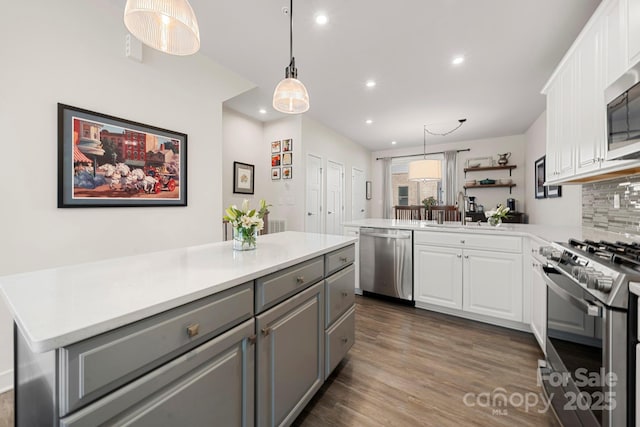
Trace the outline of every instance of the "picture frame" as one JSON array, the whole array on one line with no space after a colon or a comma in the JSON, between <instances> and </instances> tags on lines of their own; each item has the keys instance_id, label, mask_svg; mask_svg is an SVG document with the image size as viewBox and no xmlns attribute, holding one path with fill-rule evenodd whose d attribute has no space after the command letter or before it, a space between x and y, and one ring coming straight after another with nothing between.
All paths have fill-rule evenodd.
<instances>
[{"instance_id":1,"label":"picture frame","mask_svg":"<svg viewBox=\"0 0 640 427\"><path fill-rule=\"evenodd\" d=\"M282 165L292 165L292 153L290 152L286 152L282 154Z\"/></svg>"},{"instance_id":2,"label":"picture frame","mask_svg":"<svg viewBox=\"0 0 640 427\"><path fill-rule=\"evenodd\" d=\"M286 140L282 140L282 152L291 152L293 149L293 140L291 139L284 139Z\"/></svg>"},{"instance_id":3,"label":"picture frame","mask_svg":"<svg viewBox=\"0 0 640 427\"><path fill-rule=\"evenodd\" d=\"M561 197L562 193L562 186L557 186L551 185L546 187L547 197L550 198L557 198Z\"/></svg>"},{"instance_id":4,"label":"picture frame","mask_svg":"<svg viewBox=\"0 0 640 427\"><path fill-rule=\"evenodd\" d=\"M254 165L238 162L234 161L233 167L234 171L233 178L233 193L242 194L254 194L254 184L255 180L254 171L255 170Z\"/></svg>"},{"instance_id":5,"label":"picture frame","mask_svg":"<svg viewBox=\"0 0 640 427\"><path fill-rule=\"evenodd\" d=\"M366 181L365 194L366 200L371 200L372 198L372 181Z\"/></svg>"},{"instance_id":6,"label":"picture frame","mask_svg":"<svg viewBox=\"0 0 640 427\"><path fill-rule=\"evenodd\" d=\"M271 179L274 180L281 180L280 169L279 167L276 168L272 168L271 173Z\"/></svg>"},{"instance_id":7,"label":"picture frame","mask_svg":"<svg viewBox=\"0 0 640 427\"><path fill-rule=\"evenodd\" d=\"M290 167L282 167L282 179L292 179L292 167L288 166Z\"/></svg>"},{"instance_id":8,"label":"picture frame","mask_svg":"<svg viewBox=\"0 0 640 427\"><path fill-rule=\"evenodd\" d=\"M271 157L271 167L276 167L281 166L281 162L282 156L281 154L272 154Z\"/></svg>"},{"instance_id":9,"label":"picture frame","mask_svg":"<svg viewBox=\"0 0 640 427\"><path fill-rule=\"evenodd\" d=\"M275 141L271 142L271 153L280 153L281 151L281 141Z\"/></svg>"},{"instance_id":10,"label":"picture frame","mask_svg":"<svg viewBox=\"0 0 640 427\"><path fill-rule=\"evenodd\" d=\"M535 199L542 199L547 197L547 187L544 186L545 176L546 172L545 165L546 156L543 156L534 162L534 177Z\"/></svg>"},{"instance_id":11,"label":"picture frame","mask_svg":"<svg viewBox=\"0 0 640 427\"><path fill-rule=\"evenodd\" d=\"M187 134L170 130L64 104L58 102L58 208L119 207L152 207L187 206Z\"/></svg>"}]
</instances>

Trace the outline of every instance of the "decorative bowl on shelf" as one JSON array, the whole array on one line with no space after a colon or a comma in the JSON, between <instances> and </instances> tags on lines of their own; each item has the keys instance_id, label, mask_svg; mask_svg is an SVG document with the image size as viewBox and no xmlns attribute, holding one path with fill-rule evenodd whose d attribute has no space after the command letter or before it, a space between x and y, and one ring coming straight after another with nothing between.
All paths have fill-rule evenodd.
<instances>
[{"instance_id":1,"label":"decorative bowl on shelf","mask_svg":"<svg viewBox=\"0 0 640 427\"><path fill-rule=\"evenodd\" d=\"M481 163L479 162L475 162L473 163L468 163L468 168L476 168L480 167Z\"/></svg>"},{"instance_id":2,"label":"decorative bowl on shelf","mask_svg":"<svg viewBox=\"0 0 640 427\"><path fill-rule=\"evenodd\" d=\"M466 180L465 182L465 186L475 186L476 184L476 180Z\"/></svg>"},{"instance_id":3,"label":"decorative bowl on shelf","mask_svg":"<svg viewBox=\"0 0 640 427\"><path fill-rule=\"evenodd\" d=\"M511 180L513 179L500 179L500 184L505 185L511 185L513 181Z\"/></svg>"},{"instance_id":4,"label":"decorative bowl on shelf","mask_svg":"<svg viewBox=\"0 0 640 427\"><path fill-rule=\"evenodd\" d=\"M487 178L487 179L480 180L479 183L482 185L491 185L496 183L496 180L490 179Z\"/></svg>"}]
</instances>

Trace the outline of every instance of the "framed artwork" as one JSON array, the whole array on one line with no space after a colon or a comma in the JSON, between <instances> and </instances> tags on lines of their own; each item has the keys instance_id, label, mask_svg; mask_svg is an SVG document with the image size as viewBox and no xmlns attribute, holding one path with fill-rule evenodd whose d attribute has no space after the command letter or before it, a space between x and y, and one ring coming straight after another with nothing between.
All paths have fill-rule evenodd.
<instances>
[{"instance_id":1,"label":"framed artwork","mask_svg":"<svg viewBox=\"0 0 640 427\"><path fill-rule=\"evenodd\" d=\"M280 153L281 151L281 141L275 141L271 142L271 153Z\"/></svg>"},{"instance_id":2,"label":"framed artwork","mask_svg":"<svg viewBox=\"0 0 640 427\"><path fill-rule=\"evenodd\" d=\"M285 179L292 179L292 167L282 167L282 178Z\"/></svg>"},{"instance_id":3,"label":"framed artwork","mask_svg":"<svg viewBox=\"0 0 640 427\"><path fill-rule=\"evenodd\" d=\"M58 208L98 207L187 206L187 138L186 134L58 103Z\"/></svg>"},{"instance_id":4,"label":"framed artwork","mask_svg":"<svg viewBox=\"0 0 640 427\"><path fill-rule=\"evenodd\" d=\"M281 165L281 154L272 154L271 159L271 165L272 167L276 167Z\"/></svg>"},{"instance_id":5,"label":"framed artwork","mask_svg":"<svg viewBox=\"0 0 640 427\"><path fill-rule=\"evenodd\" d=\"M233 193L248 194L254 194L254 165L247 164L238 162L234 162Z\"/></svg>"},{"instance_id":6,"label":"framed artwork","mask_svg":"<svg viewBox=\"0 0 640 427\"><path fill-rule=\"evenodd\" d=\"M534 165L535 175L534 179L535 185L535 198L538 199L547 198L547 189L544 185L545 177L545 160L546 156L542 156L542 157L535 161L535 167Z\"/></svg>"},{"instance_id":7,"label":"framed artwork","mask_svg":"<svg viewBox=\"0 0 640 427\"><path fill-rule=\"evenodd\" d=\"M547 196L549 198L556 198L561 197L561 186L548 186L547 188L546 186Z\"/></svg>"},{"instance_id":8,"label":"framed artwork","mask_svg":"<svg viewBox=\"0 0 640 427\"><path fill-rule=\"evenodd\" d=\"M292 165L292 153L288 152L282 154L282 165Z\"/></svg>"},{"instance_id":9,"label":"framed artwork","mask_svg":"<svg viewBox=\"0 0 640 427\"><path fill-rule=\"evenodd\" d=\"M366 200L371 200L372 198L372 182L370 181L366 181L366 189L365 194L366 196Z\"/></svg>"},{"instance_id":10,"label":"framed artwork","mask_svg":"<svg viewBox=\"0 0 640 427\"><path fill-rule=\"evenodd\" d=\"M281 179L280 172L280 168L278 167L276 168L272 168L271 175L272 180L279 180Z\"/></svg>"},{"instance_id":11,"label":"framed artwork","mask_svg":"<svg viewBox=\"0 0 640 427\"><path fill-rule=\"evenodd\" d=\"M292 139L284 139L286 140L282 140L282 152L288 152L292 151L293 147L292 146Z\"/></svg>"}]
</instances>

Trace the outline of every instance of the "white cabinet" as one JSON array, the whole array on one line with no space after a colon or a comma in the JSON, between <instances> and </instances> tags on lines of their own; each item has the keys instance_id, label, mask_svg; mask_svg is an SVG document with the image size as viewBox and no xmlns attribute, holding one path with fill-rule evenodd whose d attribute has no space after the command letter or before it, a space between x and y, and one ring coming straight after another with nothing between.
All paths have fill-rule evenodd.
<instances>
[{"instance_id":1,"label":"white cabinet","mask_svg":"<svg viewBox=\"0 0 640 427\"><path fill-rule=\"evenodd\" d=\"M523 322L523 283L521 247L522 238L514 236L498 236L492 235L415 231L414 236L414 292L417 306L426 308L441 307L447 309L516 322Z\"/></svg>"},{"instance_id":2,"label":"white cabinet","mask_svg":"<svg viewBox=\"0 0 640 427\"><path fill-rule=\"evenodd\" d=\"M518 254L473 250L463 250L463 310L484 315L518 322L522 320L522 255Z\"/></svg>"},{"instance_id":3,"label":"white cabinet","mask_svg":"<svg viewBox=\"0 0 640 427\"><path fill-rule=\"evenodd\" d=\"M626 12L625 8L622 2L628 0L610 0L604 5L604 9L599 21L603 27L605 39L604 50L605 79L603 89L621 76L626 69L626 56L623 41L625 40L626 26L625 18Z\"/></svg>"},{"instance_id":4,"label":"white cabinet","mask_svg":"<svg viewBox=\"0 0 640 427\"><path fill-rule=\"evenodd\" d=\"M343 235L358 238L358 240L355 244L355 259L354 263L355 269L355 285L356 293L361 294L360 286L359 269L359 233L360 227L344 226Z\"/></svg>"},{"instance_id":5,"label":"white cabinet","mask_svg":"<svg viewBox=\"0 0 640 427\"><path fill-rule=\"evenodd\" d=\"M462 250L457 248L451 248L436 246L417 244L414 249L414 297L416 301L438 305L454 309L462 310Z\"/></svg>"},{"instance_id":6,"label":"white cabinet","mask_svg":"<svg viewBox=\"0 0 640 427\"><path fill-rule=\"evenodd\" d=\"M557 78L549 88L547 94L547 117L546 174L546 181L552 181L571 176L574 172L574 149L576 137L576 121L574 104L576 99L575 80L575 57L571 56L565 63Z\"/></svg>"},{"instance_id":7,"label":"white cabinet","mask_svg":"<svg viewBox=\"0 0 640 427\"><path fill-rule=\"evenodd\" d=\"M546 353L546 336L547 314L547 289L546 284L540 270L542 263L546 262L545 258L539 254L540 247L550 245L550 243L533 237L529 239L530 254L526 268L528 273L527 276L530 286L530 326L532 331L542 350Z\"/></svg>"},{"instance_id":8,"label":"white cabinet","mask_svg":"<svg viewBox=\"0 0 640 427\"><path fill-rule=\"evenodd\" d=\"M640 61L640 0L626 0L627 4L627 18L626 22L627 28L627 48L628 66L631 66Z\"/></svg>"}]
</instances>

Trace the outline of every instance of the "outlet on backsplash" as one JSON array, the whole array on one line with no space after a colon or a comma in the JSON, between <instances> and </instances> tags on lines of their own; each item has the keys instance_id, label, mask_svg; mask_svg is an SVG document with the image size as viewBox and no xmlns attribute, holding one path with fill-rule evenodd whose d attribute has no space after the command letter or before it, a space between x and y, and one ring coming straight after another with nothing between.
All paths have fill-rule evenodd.
<instances>
[{"instance_id":1,"label":"outlet on backsplash","mask_svg":"<svg viewBox=\"0 0 640 427\"><path fill-rule=\"evenodd\" d=\"M620 207L620 195L616 193L617 194L614 194L613 204L613 208L615 209L619 209Z\"/></svg>"}]
</instances>

